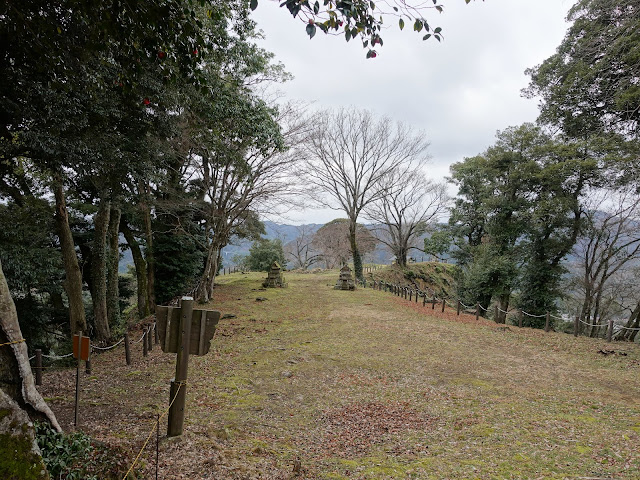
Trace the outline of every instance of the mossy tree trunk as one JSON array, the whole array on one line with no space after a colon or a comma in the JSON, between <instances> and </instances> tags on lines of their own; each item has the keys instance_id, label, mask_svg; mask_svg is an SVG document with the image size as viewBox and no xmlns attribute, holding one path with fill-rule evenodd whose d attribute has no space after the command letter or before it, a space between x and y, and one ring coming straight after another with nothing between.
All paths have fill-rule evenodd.
<instances>
[{"instance_id":1,"label":"mossy tree trunk","mask_svg":"<svg viewBox=\"0 0 640 480\"><path fill-rule=\"evenodd\" d=\"M77 257L73 238L69 223L67 208L62 177L62 173L56 172L53 179L53 187L56 204L56 222L66 278L64 282L64 287L68 297L70 322L71 330L72 334L87 330L86 320L82 292L83 280Z\"/></svg>"},{"instance_id":2,"label":"mossy tree trunk","mask_svg":"<svg viewBox=\"0 0 640 480\"><path fill-rule=\"evenodd\" d=\"M94 217L94 236L91 248L91 274L92 278L91 287L96 338L99 340L107 340L110 336L110 332L107 313L107 267L106 257L107 253L106 244L106 240L109 223L110 213L110 201L102 197L100 201L98 210Z\"/></svg>"},{"instance_id":3,"label":"mossy tree trunk","mask_svg":"<svg viewBox=\"0 0 640 480\"><path fill-rule=\"evenodd\" d=\"M10 295L9 289L0 262L0 344L10 343L0 348L0 389L23 409L31 419L47 420L56 430L62 431L54 415L36 388L28 357L28 349L21 332L14 303Z\"/></svg>"},{"instance_id":4,"label":"mossy tree trunk","mask_svg":"<svg viewBox=\"0 0 640 480\"><path fill-rule=\"evenodd\" d=\"M119 288L118 286L119 276L119 261L120 257L119 246L119 226L121 215L121 210L117 207L112 206L110 213L109 224L107 232L108 245L107 254L107 312L108 324L112 327L119 325L120 321Z\"/></svg>"}]
</instances>

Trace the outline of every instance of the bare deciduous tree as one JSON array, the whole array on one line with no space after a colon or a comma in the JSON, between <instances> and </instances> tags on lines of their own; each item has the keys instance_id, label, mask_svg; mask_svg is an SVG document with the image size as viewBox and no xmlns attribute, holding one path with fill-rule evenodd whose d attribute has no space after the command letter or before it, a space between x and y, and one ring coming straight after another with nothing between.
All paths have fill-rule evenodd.
<instances>
[{"instance_id":1,"label":"bare deciduous tree","mask_svg":"<svg viewBox=\"0 0 640 480\"><path fill-rule=\"evenodd\" d=\"M349 221L346 219L335 219L319 229L314 236L312 244L314 248L318 251L325 265L325 268L335 268L347 263L353 253L351 249L351 244L349 240ZM356 224L356 241L362 257L374 251L377 243L376 239L365 226L361 224Z\"/></svg>"},{"instance_id":2,"label":"bare deciduous tree","mask_svg":"<svg viewBox=\"0 0 640 480\"><path fill-rule=\"evenodd\" d=\"M401 123L394 123L387 117L376 119L370 111L344 108L336 111L323 111L313 118L313 132L301 146L300 153L306 161L301 173L307 184L317 189L313 194L313 200L323 206L344 211L349 221L349 238L356 278L362 278L362 255L356 239L356 227L358 218L366 207L386 194L386 185L381 181L397 168L406 169L425 160L428 143L423 134L414 132L411 128Z\"/></svg>"},{"instance_id":3,"label":"bare deciduous tree","mask_svg":"<svg viewBox=\"0 0 640 480\"><path fill-rule=\"evenodd\" d=\"M321 255L313 248L314 232L309 225L302 225L297 228L298 234L296 238L284 245L285 255L292 260L291 264L293 268L297 268L305 270L321 260Z\"/></svg>"},{"instance_id":4,"label":"bare deciduous tree","mask_svg":"<svg viewBox=\"0 0 640 480\"><path fill-rule=\"evenodd\" d=\"M365 212L376 226L373 231L377 239L389 247L395 256L397 263L401 266L406 266L408 254L411 249L422 249L417 246L414 241L418 236L426 232L447 208L448 200L445 184L432 182L419 170L403 171L395 168L383 181L387 186L386 193L368 207Z\"/></svg>"},{"instance_id":5,"label":"bare deciduous tree","mask_svg":"<svg viewBox=\"0 0 640 480\"><path fill-rule=\"evenodd\" d=\"M613 291L608 287L629 263L640 257L640 197L632 190L615 192L605 191L592 195L586 209L583 232L575 247L580 259L578 265L580 270L579 279L579 287L583 297L579 315L580 319L587 324L599 324L613 314L615 304L619 304L618 297L619 287ZM589 336L597 336L599 327L591 327Z\"/></svg>"}]
</instances>

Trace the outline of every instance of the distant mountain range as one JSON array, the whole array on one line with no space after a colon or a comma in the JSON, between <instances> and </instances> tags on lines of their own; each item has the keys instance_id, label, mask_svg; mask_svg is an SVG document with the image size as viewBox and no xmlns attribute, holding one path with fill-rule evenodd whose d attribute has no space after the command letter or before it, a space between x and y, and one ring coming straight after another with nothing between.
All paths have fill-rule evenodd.
<instances>
[{"instance_id":1,"label":"distant mountain range","mask_svg":"<svg viewBox=\"0 0 640 480\"><path fill-rule=\"evenodd\" d=\"M284 245L298 237L301 226L282 224L269 221L264 222L266 234L263 237L271 240L276 239L280 239ZM239 256L245 256L249 254L249 250L253 242L250 240L246 240L235 238L222 251L223 267L235 266L234 257ZM373 253L366 258L364 262L372 262L378 264L390 264L394 261L394 256L384 244L379 243ZM133 260L131 252L128 248L122 254L119 266L119 273L126 273L129 265L133 266ZM322 224L305 224L307 231L315 232L324 225ZM122 236L120 240L121 244L127 244ZM422 257L415 259L421 261Z\"/></svg>"}]
</instances>

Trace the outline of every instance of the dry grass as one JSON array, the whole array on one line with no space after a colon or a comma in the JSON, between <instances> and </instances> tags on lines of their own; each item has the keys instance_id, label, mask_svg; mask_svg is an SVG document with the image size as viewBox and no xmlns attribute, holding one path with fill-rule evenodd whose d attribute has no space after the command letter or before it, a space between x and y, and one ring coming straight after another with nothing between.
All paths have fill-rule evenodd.
<instances>
[{"instance_id":1,"label":"dry grass","mask_svg":"<svg viewBox=\"0 0 640 480\"><path fill-rule=\"evenodd\" d=\"M349 292L332 290L338 273L286 275L290 288L257 291L263 274L231 275L221 278L212 307L238 316L222 322L207 357L191 357L185 434L180 442L162 442L160 478L272 479L302 478L317 479L519 479L640 478L640 350L637 345L606 345L627 356L598 354L602 341L512 327L502 331L494 324L467 316L459 319L448 309L446 315L370 288ZM157 347L144 360L136 345L133 366L125 367L121 348L94 359L94 375L83 380L82 430L100 439L134 449L140 447L156 413L167 407L169 379L173 376L174 355L162 354ZM73 371L45 375L44 396L55 398L51 406L66 426L72 418ZM144 455L147 477L153 479L152 451ZM256 303L257 296L268 298Z\"/></svg>"}]
</instances>

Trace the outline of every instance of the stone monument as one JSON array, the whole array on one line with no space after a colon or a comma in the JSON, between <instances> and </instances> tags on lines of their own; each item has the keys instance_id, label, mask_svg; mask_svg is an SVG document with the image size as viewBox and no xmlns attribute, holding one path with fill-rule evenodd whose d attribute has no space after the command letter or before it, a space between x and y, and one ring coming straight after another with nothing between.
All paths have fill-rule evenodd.
<instances>
[{"instance_id":1,"label":"stone monument","mask_svg":"<svg viewBox=\"0 0 640 480\"><path fill-rule=\"evenodd\" d=\"M273 288L278 287L283 288L287 286L280 265L275 261L274 261L269 272L267 277L263 283L263 287L268 288Z\"/></svg>"},{"instance_id":2,"label":"stone monument","mask_svg":"<svg viewBox=\"0 0 640 480\"><path fill-rule=\"evenodd\" d=\"M349 266L345 264L341 269L338 281L334 288L341 290L355 290L355 284L352 277L351 270Z\"/></svg>"}]
</instances>

